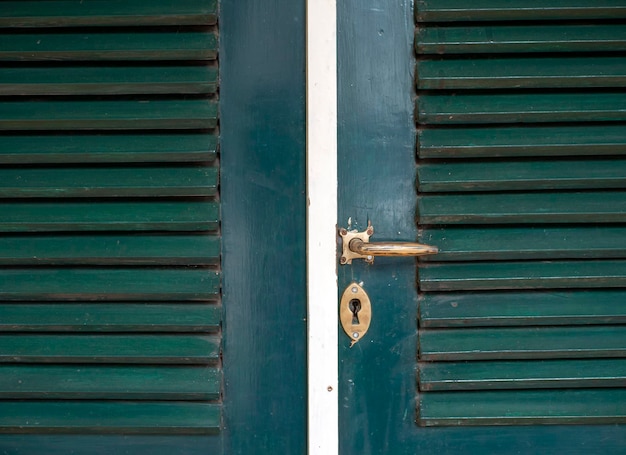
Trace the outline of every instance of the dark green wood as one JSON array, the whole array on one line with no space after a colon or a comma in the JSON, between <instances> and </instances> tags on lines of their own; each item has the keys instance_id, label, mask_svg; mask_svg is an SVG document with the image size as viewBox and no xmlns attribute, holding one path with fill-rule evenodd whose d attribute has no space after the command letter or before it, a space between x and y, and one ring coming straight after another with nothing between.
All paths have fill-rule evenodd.
<instances>
[{"instance_id":1,"label":"dark green wood","mask_svg":"<svg viewBox=\"0 0 626 455\"><path fill-rule=\"evenodd\" d=\"M563 389L561 390L521 391L435 392L421 395L419 406L419 424L428 426L435 425L521 425L546 424L579 424L626 423L626 411L623 404L626 399L626 389L606 389L574 390Z\"/></svg>"},{"instance_id":2,"label":"dark green wood","mask_svg":"<svg viewBox=\"0 0 626 455\"><path fill-rule=\"evenodd\" d=\"M106 433L139 434L215 434L219 432L220 422L220 405L201 403L135 402L60 401L56 402L20 401L3 403L0 413L0 433L66 433L99 434Z\"/></svg>"},{"instance_id":3,"label":"dark green wood","mask_svg":"<svg viewBox=\"0 0 626 455\"><path fill-rule=\"evenodd\" d=\"M422 129L418 131L418 154L420 158L459 158L492 157L543 156L570 156L621 155L626 154L626 129L619 125L603 125L583 124L578 126L547 127L543 126L525 127L456 128L452 129Z\"/></svg>"},{"instance_id":4,"label":"dark green wood","mask_svg":"<svg viewBox=\"0 0 626 455\"><path fill-rule=\"evenodd\" d=\"M587 359L585 360L509 361L469 362L421 362L418 367L419 375L419 387L421 391L436 391L502 389L569 388L626 387L626 359Z\"/></svg>"},{"instance_id":5,"label":"dark green wood","mask_svg":"<svg viewBox=\"0 0 626 455\"><path fill-rule=\"evenodd\" d=\"M91 163L111 163L194 162L213 161L216 155L217 139L215 135L205 134L124 134L114 133L106 135L76 134L58 135L43 135L39 133L31 133L27 135L0 135L0 164Z\"/></svg>"},{"instance_id":6,"label":"dark green wood","mask_svg":"<svg viewBox=\"0 0 626 455\"><path fill-rule=\"evenodd\" d=\"M521 289L626 287L626 260L599 260L595 261L499 262L455 263L427 264L420 267L418 280L420 289L424 291L434 291Z\"/></svg>"},{"instance_id":7,"label":"dark green wood","mask_svg":"<svg viewBox=\"0 0 626 455\"><path fill-rule=\"evenodd\" d=\"M588 225L583 227L577 226L519 227L515 226L481 227L469 228L459 227L437 228L426 228L420 231L419 238L421 242L439 247L439 254L432 256L426 256L420 259L426 261L504 260L533 259L626 258L626 227Z\"/></svg>"},{"instance_id":8,"label":"dark green wood","mask_svg":"<svg viewBox=\"0 0 626 455\"><path fill-rule=\"evenodd\" d=\"M419 296L419 323L421 327L459 327L541 325L581 325L604 324L626 324L626 291L617 289L594 290L502 291L459 293L461 292L424 293Z\"/></svg>"},{"instance_id":9,"label":"dark green wood","mask_svg":"<svg viewBox=\"0 0 626 455\"><path fill-rule=\"evenodd\" d=\"M74 334L52 335L0 334L0 363L106 363L159 364L203 364L216 363L219 357L220 343L219 337L212 335L108 335Z\"/></svg>"},{"instance_id":10,"label":"dark green wood","mask_svg":"<svg viewBox=\"0 0 626 455\"><path fill-rule=\"evenodd\" d=\"M106 301L117 300L121 301L132 300L155 301L174 300L212 300L217 298L220 286L220 275L218 271L205 269L184 269L106 268L70 268L50 269L46 268L28 269L7 268L0 271L0 300L33 300L92 301L99 300Z\"/></svg>"},{"instance_id":11,"label":"dark green wood","mask_svg":"<svg viewBox=\"0 0 626 455\"><path fill-rule=\"evenodd\" d=\"M216 202L197 201L187 202L99 202L8 202L0 203L0 213L4 213L0 221L0 232L31 232L80 230L81 231L99 231L122 230L139 231L153 229L171 231L203 231L218 229L219 206Z\"/></svg>"},{"instance_id":12,"label":"dark green wood","mask_svg":"<svg viewBox=\"0 0 626 455\"><path fill-rule=\"evenodd\" d=\"M223 292L224 318L224 454L286 455L307 454L307 400L306 213L306 119L305 112L306 77L305 64L306 2L289 0L220 0L220 150L224 288Z\"/></svg>"},{"instance_id":13,"label":"dark green wood","mask_svg":"<svg viewBox=\"0 0 626 455\"><path fill-rule=\"evenodd\" d=\"M422 124L470 124L503 123L579 122L626 120L626 94L618 93L561 93L555 94L455 95L419 95L417 101L417 121Z\"/></svg>"},{"instance_id":14,"label":"dark green wood","mask_svg":"<svg viewBox=\"0 0 626 455\"><path fill-rule=\"evenodd\" d=\"M562 25L478 25L461 27L455 26L436 27L424 26L417 28L415 40L416 49L419 54L515 53L589 52L626 51L626 26L619 24L585 25Z\"/></svg>"},{"instance_id":15,"label":"dark green wood","mask_svg":"<svg viewBox=\"0 0 626 455\"><path fill-rule=\"evenodd\" d=\"M48 235L38 236L10 235L0 236L0 265L76 265L80 264L103 265L210 265L219 263L220 251L220 240L218 236L205 234L187 235L162 235L148 234L126 235Z\"/></svg>"},{"instance_id":16,"label":"dark green wood","mask_svg":"<svg viewBox=\"0 0 626 455\"><path fill-rule=\"evenodd\" d=\"M217 124L217 105L214 101L204 100L182 100L104 101L83 100L79 101L10 101L0 102L0 130L62 130L115 129L122 130L145 129L199 129L214 128Z\"/></svg>"},{"instance_id":17,"label":"dark green wood","mask_svg":"<svg viewBox=\"0 0 626 455\"><path fill-rule=\"evenodd\" d=\"M41 198L64 197L147 197L216 196L218 181L218 169L207 167L176 167L86 168L20 168L16 169L0 168L0 198L18 198L37 197Z\"/></svg>"},{"instance_id":18,"label":"dark green wood","mask_svg":"<svg viewBox=\"0 0 626 455\"><path fill-rule=\"evenodd\" d=\"M65 31L57 33L0 33L0 61L89 61L100 60L104 61L117 60L149 61L180 60L214 60L217 55L217 37L213 32L176 30L159 32L137 31L131 32L69 32Z\"/></svg>"},{"instance_id":19,"label":"dark green wood","mask_svg":"<svg viewBox=\"0 0 626 455\"><path fill-rule=\"evenodd\" d=\"M174 2L167 0L154 0L147 2L140 0L123 0L89 1L75 0L31 1L6 1L0 2L0 27L69 27L102 26L133 26L138 25L151 26L164 25L168 26L177 25L208 25L215 24L217 19L217 0L178 0Z\"/></svg>"},{"instance_id":20,"label":"dark green wood","mask_svg":"<svg viewBox=\"0 0 626 455\"><path fill-rule=\"evenodd\" d=\"M603 358L624 357L626 353L626 326L591 326L587 327L573 326L571 327L552 327L445 329L424 329L419 331L419 359L425 361L490 360L583 358Z\"/></svg>"},{"instance_id":21,"label":"dark green wood","mask_svg":"<svg viewBox=\"0 0 626 455\"><path fill-rule=\"evenodd\" d=\"M101 67L48 67L26 68L22 67L0 68L0 96L26 95L32 96L41 95L113 95L136 94L209 94L217 91L217 68L208 66L131 66Z\"/></svg>"},{"instance_id":22,"label":"dark green wood","mask_svg":"<svg viewBox=\"0 0 626 455\"><path fill-rule=\"evenodd\" d=\"M500 191L554 189L581 189L626 188L626 160L607 159L605 160L594 160L516 161L489 161L454 163L445 162L439 163L426 163L418 166L418 190L424 192Z\"/></svg>"},{"instance_id":23,"label":"dark green wood","mask_svg":"<svg viewBox=\"0 0 626 455\"><path fill-rule=\"evenodd\" d=\"M531 88L626 87L626 59L619 57L592 57L552 58L530 58L516 59L508 58L459 60L420 60L416 66L417 89L508 89Z\"/></svg>"},{"instance_id":24,"label":"dark green wood","mask_svg":"<svg viewBox=\"0 0 626 455\"><path fill-rule=\"evenodd\" d=\"M20 332L24 331L41 332L65 331L80 332L217 332L220 327L221 309L218 305L177 303L145 304L118 302L113 304L72 302L74 303L40 303L32 304L20 303L16 304L0 303L1 321L0 319L0 332Z\"/></svg>"},{"instance_id":25,"label":"dark green wood","mask_svg":"<svg viewBox=\"0 0 626 455\"><path fill-rule=\"evenodd\" d=\"M90 365L73 366L65 365L4 365L0 366L0 399L39 399L124 400L215 400L219 398L221 374L220 370L214 367L180 366L112 366Z\"/></svg>"},{"instance_id":26,"label":"dark green wood","mask_svg":"<svg viewBox=\"0 0 626 455\"><path fill-rule=\"evenodd\" d=\"M470 3L463 0L417 0L415 9L417 21L422 22L475 21L500 21L511 20L515 21L526 20L566 20L613 19L626 18L626 4L620 0L595 0L591 2L584 0L527 0L522 4L511 3L507 0L475 0Z\"/></svg>"},{"instance_id":27,"label":"dark green wood","mask_svg":"<svg viewBox=\"0 0 626 455\"><path fill-rule=\"evenodd\" d=\"M622 222L626 221L626 195L621 192L583 192L579 193L561 192L563 193L522 193L447 195L427 195L418 197L418 210L420 222L424 224L435 224L448 223L453 224L548 223L593 223Z\"/></svg>"}]
</instances>

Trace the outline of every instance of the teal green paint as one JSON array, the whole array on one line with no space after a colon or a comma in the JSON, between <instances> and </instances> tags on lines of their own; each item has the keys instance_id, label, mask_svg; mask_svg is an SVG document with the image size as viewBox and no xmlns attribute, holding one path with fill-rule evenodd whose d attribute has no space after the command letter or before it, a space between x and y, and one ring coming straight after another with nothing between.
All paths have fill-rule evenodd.
<instances>
[{"instance_id":1,"label":"teal green paint","mask_svg":"<svg viewBox=\"0 0 626 455\"><path fill-rule=\"evenodd\" d=\"M422 192L456 192L479 191L545 190L556 189L593 189L614 188L621 189L626 186L626 160L610 159L602 160L575 160L533 161L482 161L459 163L442 162L425 163L418 168L418 189Z\"/></svg>"},{"instance_id":2,"label":"teal green paint","mask_svg":"<svg viewBox=\"0 0 626 455\"><path fill-rule=\"evenodd\" d=\"M222 0L220 7L220 144L223 250L224 366L224 454L289 455L306 454L306 363L306 310L305 75L305 0Z\"/></svg>"},{"instance_id":3,"label":"teal green paint","mask_svg":"<svg viewBox=\"0 0 626 455\"><path fill-rule=\"evenodd\" d=\"M582 226L507 226L448 227L444 228L427 227L422 230L419 237L421 243L437 245L439 252L436 256L427 256L420 259L429 262L480 260L558 259L622 258L626 257L626 228L620 227L596 225Z\"/></svg>"},{"instance_id":4,"label":"teal green paint","mask_svg":"<svg viewBox=\"0 0 626 455\"><path fill-rule=\"evenodd\" d=\"M66 401L41 403L37 401L4 402L0 414L0 432L45 433L79 433L83 432L98 433L153 434L215 434L219 432L220 412L218 405L205 403L129 402L94 402L84 401L78 402Z\"/></svg>"},{"instance_id":5,"label":"teal green paint","mask_svg":"<svg viewBox=\"0 0 626 455\"><path fill-rule=\"evenodd\" d=\"M100 168L49 169L0 169L0 198L53 197L174 197L178 196L199 197L216 196L218 181L218 169L209 167L153 167L147 168L135 167L127 169L99 167Z\"/></svg>"},{"instance_id":6,"label":"teal green paint","mask_svg":"<svg viewBox=\"0 0 626 455\"><path fill-rule=\"evenodd\" d=\"M419 300L420 327L463 327L488 326L553 325L622 324L626 322L626 290L618 289L597 289L593 290L506 291L464 292L438 292L421 294Z\"/></svg>"},{"instance_id":7,"label":"teal green paint","mask_svg":"<svg viewBox=\"0 0 626 455\"><path fill-rule=\"evenodd\" d=\"M555 156L622 155L626 154L626 130L620 125L595 125L591 123L582 123L575 126L542 126L465 128L443 129L419 129L418 134L418 157L423 158L469 158L484 157Z\"/></svg>"},{"instance_id":8,"label":"teal green paint","mask_svg":"<svg viewBox=\"0 0 626 455\"><path fill-rule=\"evenodd\" d=\"M418 198L418 213L423 224L497 224L532 223L617 223L626 221L626 193L619 191L604 192L598 191L586 192L502 193L435 195L424 194Z\"/></svg>"},{"instance_id":9,"label":"teal green paint","mask_svg":"<svg viewBox=\"0 0 626 455\"><path fill-rule=\"evenodd\" d=\"M44 61L48 60L73 61L90 61L131 60L135 61L184 60L214 60L217 55L217 36L212 32L175 31L157 33L148 31L144 32L116 33L96 32L86 33L81 31L44 34L40 33L10 34L6 32L0 35L0 61Z\"/></svg>"},{"instance_id":10,"label":"teal green paint","mask_svg":"<svg viewBox=\"0 0 626 455\"><path fill-rule=\"evenodd\" d=\"M16 304L0 303L0 311L3 317L0 323L0 331L5 332L57 332L61 331L86 332L218 332L220 325L221 308L213 304L179 302L154 304L146 303L116 302L111 304L74 302L68 303L35 303L29 304L21 302Z\"/></svg>"},{"instance_id":11,"label":"teal green paint","mask_svg":"<svg viewBox=\"0 0 626 455\"><path fill-rule=\"evenodd\" d=\"M217 124L217 103L206 99L198 100L150 100L138 101L120 100L112 101L108 100L95 102L91 100L67 101L10 101L0 102L0 130L91 130L95 129L108 130L163 129L169 130L182 129L203 129L214 128Z\"/></svg>"},{"instance_id":12,"label":"teal green paint","mask_svg":"<svg viewBox=\"0 0 626 455\"><path fill-rule=\"evenodd\" d=\"M33 131L26 136L9 134L0 136L0 164L105 163L167 163L210 162L216 158L217 140L216 135L207 133L171 134L127 134L112 132L108 134L99 133L47 134Z\"/></svg>"},{"instance_id":13,"label":"teal green paint","mask_svg":"<svg viewBox=\"0 0 626 455\"><path fill-rule=\"evenodd\" d=\"M65 400L69 399L96 400L219 400L221 372L217 367L201 366L159 366L149 365L145 366L113 365L49 365L0 365L0 398L43 399Z\"/></svg>"},{"instance_id":14,"label":"teal green paint","mask_svg":"<svg viewBox=\"0 0 626 455\"><path fill-rule=\"evenodd\" d=\"M613 387L624 387L626 383L626 359L597 359L571 360L560 360L495 361L451 362L421 362L418 367L419 371L419 386L422 391L506 389Z\"/></svg>"},{"instance_id":15,"label":"teal green paint","mask_svg":"<svg viewBox=\"0 0 626 455\"><path fill-rule=\"evenodd\" d=\"M518 328L426 329L420 331L419 341L420 345L420 358L427 361L436 360L479 360L532 359L587 358L599 358L622 357L626 354L626 326L531 327Z\"/></svg>"},{"instance_id":16,"label":"teal green paint","mask_svg":"<svg viewBox=\"0 0 626 455\"><path fill-rule=\"evenodd\" d=\"M4 215L0 221L0 232L7 232L97 231L109 231L114 230L137 231L153 230L170 231L196 231L217 230L219 218L219 206L217 202L203 200L197 201L158 202L148 199L144 202L108 202L105 198L105 202L10 202L0 203L0 212Z\"/></svg>"},{"instance_id":17,"label":"teal green paint","mask_svg":"<svg viewBox=\"0 0 626 455\"><path fill-rule=\"evenodd\" d=\"M626 17L626 4L621 0L596 0L592 2L585 0L526 0L522 9L519 5L506 0L475 0L471 3L461 0L416 0L415 5L417 21L426 22L505 20L533 20L553 20L557 19L572 20L581 19L585 20L594 19L617 19Z\"/></svg>"},{"instance_id":18,"label":"teal green paint","mask_svg":"<svg viewBox=\"0 0 626 455\"><path fill-rule=\"evenodd\" d=\"M41 2L36 1L8 1L0 3L0 25L4 27L48 27L87 26L170 25L206 25L215 24L217 19L217 0L178 0L174 2L166 0L155 0L148 2L141 0L110 0L106 2L74 0L61 0Z\"/></svg>"},{"instance_id":19,"label":"teal green paint","mask_svg":"<svg viewBox=\"0 0 626 455\"><path fill-rule=\"evenodd\" d=\"M7 300L72 300L76 301L87 300L116 300L120 301L131 300L157 300L161 301L174 300L189 300L198 301L215 299L219 296L220 282L220 271L208 269L162 268L144 268L118 267L114 268L8 268L0 271L0 298Z\"/></svg>"},{"instance_id":20,"label":"teal green paint","mask_svg":"<svg viewBox=\"0 0 626 455\"><path fill-rule=\"evenodd\" d=\"M422 124L450 125L459 124L522 123L586 122L626 120L626 96L622 93L568 93L546 94L522 94L472 95L460 94L453 96L434 94L419 95L417 99L417 121Z\"/></svg>"},{"instance_id":21,"label":"teal green paint","mask_svg":"<svg viewBox=\"0 0 626 455\"><path fill-rule=\"evenodd\" d=\"M626 61L619 57L572 58L562 57L547 57L543 58L503 58L427 60L420 60L417 65L416 76L418 89L494 89L551 88L604 87L624 87L626 83Z\"/></svg>"},{"instance_id":22,"label":"teal green paint","mask_svg":"<svg viewBox=\"0 0 626 455\"><path fill-rule=\"evenodd\" d=\"M103 234L67 235L55 235L51 234L23 236L19 235L0 235L0 264L5 265L151 265L214 265L219 263L220 249L220 238L215 234L203 233L194 234L180 234L160 235L143 233L139 235L126 234L112 235Z\"/></svg>"},{"instance_id":23,"label":"teal green paint","mask_svg":"<svg viewBox=\"0 0 626 455\"><path fill-rule=\"evenodd\" d=\"M568 352L568 343L579 349L578 356L624 355L622 326L584 326L588 323L613 324L623 323L623 292L615 289L538 291L447 293L416 294L414 261L379 257L373 265L338 266L340 291L353 280L362 282L372 301L374 317L366 338L350 349L348 338L340 339L340 440L341 454L392 454L590 453L622 454L626 437L623 427L601 423L624 421L621 389L580 389L574 393L496 392L492 407L475 392L440 392L427 402L417 392L417 307L427 315L429 297L439 312L423 322L443 327L449 324L460 329L420 330L420 335L466 333L465 325L522 325L538 314L538 324L559 327L480 328L469 331L497 336L513 345L520 339L529 344L536 329L541 335L536 348L547 351L553 338L562 355ZM587 184L596 191L577 193L566 191L521 193L519 187L507 193L476 193L472 195L423 194L416 202L412 89L416 84L405 69L415 67L411 54L413 28L410 2L390 8L384 1L342 2L339 6L339 225L362 229L370 219L380 240L413 240L418 237L414 224L416 205L420 222L427 228L420 240L443 224L479 224L472 235L486 239L493 233L498 251L489 253L487 245L470 247L471 238L443 244L447 259L484 259L490 254L506 256L506 239L483 225L501 222L523 234L528 222L548 223L552 233L529 235L540 240L537 250L529 245L518 259L565 257L621 257L602 241L588 253L583 253L586 226L592 236L605 223L621 220L624 197L621 191L598 191L598 184ZM551 95L539 91L525 98L517 88L515 92L450 92L440 95L431 92L417 96L422 118L435 125L419 125L418 154L433 166L436 158L621 155L626 151L624 129L617 124L588 123L621 118L624 108L621 98L605 93L565 91ZM487 0L472 4L474 18L537 20L581 17L573 1L529 3L540 10L512 10L510 3ZM564 30L546 23L544 36L521 31L520 36L539 43L498 43L498 33L506 29L482 23L464 36L495 31L495 44L490 49L488 36L482 50L519 49L555 50L560 45L555 38ZM462 18L470 8L452 1L445 4L417 1L418 9L433 4L434 16ZM536 404L535 415L524 408L506 425L487 427L480 423L498 423L494 418L507 417L503 410L525 399ZM581 45L566 43L561 49L591 49L610 37L612 29L594 28ZM592 17L610 17L625 6L584 3L582 10ZM559 225L580 231L564 231L573 240L571 253L563 241L550 248L548 237L558 235ZM449 24L425 25L419 28L437 38L457 31ZM422 424L480 425L471 427L418 427L418 408L421 401ZM486 335L476 351L467 350L468 355L478 355L495 343ZM572 396L576 414L570 419L566 415ZM611 47L624 45L618 34L613 34ZM492 420L480 420L480 414L470 414L472 406ZM576 25L566 30L579 33L590 31ZM509 31L520 30L521 22L509 23ZM602 380L617 384L606 369ZM575 333L561 324L580 324ZM437 235L448 240L449 225ZM543 178L558 185L562 176ZM599 311L586 321L591 306ZM432 257L425 266L427 271L438 258ZM533 420L553 425L527 425ZM471 120L475 125L465 126L459 120ZM458 11L440 12L456 5ZM524 121L527 125L501 123ZM574 421L581 425L558 425ZM489 317L489 306L497 310ZM499 262L488 265L498 270ZM574 119L578 125L563 123Z\"/></svg>"},{"instance_id":24,"label":"teal green paint","mask_svg":"<svg viewBox=\"0 0 626 455\"><path fill-rule=\"evenodd\" d=\"M421 424L426 425L521 425L544 424L581 424L626 423L626 414L623 404L626 399L626 389L603 389L573 390L563 389L559 390L524 391L470 392L441 393L435 392L424 394L420 401Z\"/></svg>"},{"instance_id":25,"label":"teal green paint","mask_svg":"<svg viewBox=\"0 0 626 455\"><path fill-rule=\"evenodd\" d=\"M574 288L619 288L626 287L626 260L590 260L588 261L564 261L488 262L425 264L420 268L418 280L420 289L424 291L492 290L505 289L551 289Z\"/></svg>"},{"instance_id":26,"label":"teal green paint","mask_svg":"<svg viewBox=\"0 0 626 455\"><path fill-rule=\"evenodd\" d=\"M591 25L507 25L503 26L493 25L477 25L462 27L438 27L430 25L421 25L416 32L415 43L418 54L432 54L529 53L626 51L626 26L613 24Z\"/></svg>"},{"instance_id":27,"label":"teal green paint","mask_svg":"<svg viewBox=\"0 0 626 455\"><path fill-rule=\"evenodd\" d=\"M0 68L0 96L25 95L32 96L43 95L115 95L138 94L206 94L215 93L217 89L217 67L201 66L144 66L129 65L120 67L76 67Z\"/></svg>"}]
</instances>

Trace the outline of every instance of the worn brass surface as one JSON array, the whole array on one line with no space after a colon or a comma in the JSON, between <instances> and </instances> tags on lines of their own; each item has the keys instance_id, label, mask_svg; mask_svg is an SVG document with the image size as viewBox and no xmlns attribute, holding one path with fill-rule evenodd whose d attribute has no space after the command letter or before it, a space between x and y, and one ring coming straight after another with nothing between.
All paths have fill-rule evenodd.
<instances>
[{"instance_id":1,"label":"worn brass surface","mask_svg":"<svg viewBox=\"0 0 626 455\"><path fill-rule=\"evenodd\" d=\"M342 255L340 259L340 264L351 264L352 260L360 258L371 264L374 260L374 256L420 256L434 254L438 253L438 247L410 242L370 242L369 240L374 231L370 223L366 231L361 232L349 231L342 228L339 232L343 242Z\"/></svg>"},{"instance_id":2,"label":"worn brass surface","mask_svg":"<svg viewBox=\"0 0 626 455\"><path fill-rule=\"evenodd\" d=\"M363 288L354 281L345 290L341 298L339 311L341 324L344 330L352 341L351 346L361 340L368 330L371 320L372 315L371 304L369 297ZM358 310L355 315L353 310L356 303Z\"/></svg>"}]
</instances>

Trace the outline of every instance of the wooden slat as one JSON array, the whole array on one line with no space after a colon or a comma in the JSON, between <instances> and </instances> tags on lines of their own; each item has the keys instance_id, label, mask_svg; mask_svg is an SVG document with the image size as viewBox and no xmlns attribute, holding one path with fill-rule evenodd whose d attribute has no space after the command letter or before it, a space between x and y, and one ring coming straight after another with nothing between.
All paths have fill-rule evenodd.
<instances>
[{"instance_id":1,"label":"wooden slat","mask_svg":"<svg viewBox=\"0 0 626 455\"><path fill-rule=\"evenodd\" d=\"M626 260L598 260L594 261L498 262L454 263L425 264L419 268L419 287L424 291L488 290L509 289L541 289L619 287L626 287Z\"/></svg>"},{"instance_id":2,"label":"wooden slat","mask_svg":"<svg viewBox=\"0 0 626 455\"><path fill-rule=\"evenodd\" d=\"M137 31L131 32L69 32L65 31L57 33L0 33L0 61L105 61L120 60L124 61L175 60L214 60L217 55L217 36L212 32L202 32L177 30L158 32Z\"/></svg>"},{"instance_id":3,"label":"wooden slat","mask_svg":"<svg viewBox=\"0 0 626 455\"><path fill-rule=\"evenodd\" d=\"M419 331L419 358L424 361L491 360L582 358L603 358L624 357L626 353L626 326L592 326L586 327L574 326L567 327L486 328L440 329L424 329Z\"/></svg>"},{"instance_id":4,"label":"wooden slat","mask_svg":"<svg viewBox=\"0 0 626 455\"><path fill-rule=\"evenodd\" d=\"M512 3L508 0L475 0L470 3L464 0L416 0L416 17L418 22L478 21L503 21L540 20L613 19L626 18L626 4L621 0L595 0L591 2L587 0L527 0L522 3Z\"/></svg>"},{"instance_id":5,"label":"wooden slat","mask_svg":"<svg viewBox=\"0 0 626 455\"><path fill-rule=\"evenodd\" d=\"M218 236L203 234L196 235L161 235L149 234L127 235L52 235L38 236L10 235L0 236L0 265L177 265L210 265L219 263L220 251L220 240Z\"/></svg>"},{"instance_id":6,"label":"wooden slat","mask_svg":"<svg viewBox=\"0 0 626 455\"><path fill-rule=\"evenodd\" d=\"M418 122L422 124L468 124L513 123L568 122L613 121L626 120L626 93L610 93L522 94L487 95L419 95L417 101Z\"/></svg>"},{"instance_id":7,"label":"wooden slat","mask_svg":"<svg viewBox=\"0 0 626 455\"><path fill-rule=\"evenodd\" d=\"M547 88L608 87L626 87L626 59L619 57L596 57L552 58L530 58L516 59L508 58L459 60L420 60L417 65L416 77L418 89L502 89Z\"/></svg>"},{"instance_id":8,"label":"wooden slat","mask_svg":"<svg viewBox=\"0 0 626 455\"><path fill-rule=\"evenodd\" d=\"M596 258L626 258L626 227L588 225L584 226L512 227L506 226L471 228L454 227L444 228L425 228L420 233L419 239L421 243L436 245L439 249L439 254L432 256L426 256L420 259L426 261L510 260L527 259L573 259Z\"/></svg>"},{"instance_id":9,"label":"wooden slat","mask_svg":"<svg viewBox=\"0 0 626 455\"><path fill-rule=\"evenodd\" d=\"M217 19L217 0L178 0L174 2L166 0L152 0L148 2L141 0L118 0L96 1L68 0L44 1L29 0L25 1L0 1L0 27L42 27L105 26L122 26L141 25L145 26L170 25L208 25L215 24Z\"/></svg>"},{"instance_id":10,"label":"wooden slat","mask_svg":"<svg viewBox=\"0 0 626 455\"><path fill-rule=\"evenodd\" d=\"M418 131L418 153L421 158L463 158L486 157L547 156L568 156L621 155L626 154L626 128L620 125L585 125L576 126L548 127L541 126L531 127L508 127L433 129L422 129Z\"/></svg>"},{"instance_id":11,"label":"wooden slat","mask_svg":"<svg viewBox=\"0 0 626 455\"><path fill-rule=\"evenodd\" d=\"M524 193L444 195L428 195L418 197L418 211L420 224L441 224L445 223L456 224L527 223L585 223L626 222L626 194L621 192L604 192L556 193Z\"/></svg>"},{"instance_id":12,"label":"wooden slat","mask_svg":"<svg viewBox=\"0 0 626 455\"><path fill-rule=\"evenodd\" d=\"M197 162L214 160L216 155L217 139L215 135L203 134L119 134L97 135L82 134L54 135L44 135L35 133L21 136L11 135L0 135L0 164L91 163Z\"/></svg>"},{"instance_id":13,"label":"wooden slat","mask_svg":"<svg viewBox=\"0 0 626 455\"><path fill-rule=\"evenodd\" d=\"M626 387L626 359L587 359L585 360L513 361L465 362L423 362L419 364L419 386L421 391L473 390L496 389L571 388Z\"/></svg>"},{"instance_id":14,"label":"wooden slat","mask_svg":"<svg viewBox=\"0 0 626 455\"><path fill-rule=\"evenodd\" d=\"M623 404L626 399L626 389L564 389L556 390L441 392L433 392L421 395L418 412L418 423L423 426L442 425L514 425L549 424L607 424L626 423L626 409Z\"/></svg>"},{"instance_id":15,"label":"wooden slat","mask_svg":"<svg viewBox=\"0 0 626 455\"><path fill-rule=\"evenodd\" d=\"M566 189L626 188L626 160L613 159L601 160L584 160L528 161L489 161L454 163L426 163L418 165L418 189L423 192L455 192Z\"/></svg>"},{"instance_id":16,"label":"wooden slat","mask_svg":"<svg viewBox=\"0 0 626 455\"><path fill-rule=\"evenodd\" d=\"M26 68L22 67L0 68L0 95L5 96L26 95L30 96L43 95L113 95L136 94L205 94L214 93L217 88L217 68L206 66L133 66L99 67L48 67Z\"/></svg>"},{"instance_id":17,"label":"wooden slat","mask_svg":"<svg viewBox=\"0 0 626 455\"><path fill-rule=\"evenodd\" d=\"M622 51L626 50L626 26L619 24L603 24L599 25L480 25L462 27L456 26L435 27L431 26L419 27L416 32L415 44L418 54L514 53L569 52L595 52Z\"/></svg>"},{"instance_id":18,"label":"wooden slat","mask_svg":"<svg viewBox=\"0 0 626 455\"><path fill-rule=\"evenodd\" d=\"M110 301L142 300L147 301L208 300L215 299L219 293L220 279L219 272L205 269L149 269L127 268L106 269L88 268L36 269L19 269L12 268L0 270L0 300L15 300Z\"/></svg>"},{"instance_id":19,"label":"wooden slat","mask_svg":"<svg viewBox=\"0 0 626 455\"><path fill-rule=\"evenodd\" d=\"M115 366L85 365L78 366L60 365L10 365L2 364L0 368L0 398L7 399L70 399L93 400L103 399L112 400L213 400L219 399L221 371L215 367L197 366Z\"/></svg>"},{"instance_id":20,"label":"wooden slat","mask_svg":"<svg viewBox=\"0 0 626 455\"><path fill-rule=\"evenodd\" d=\"M205 403L134 402L61 401L57 402L21 401L3 403L0 409L0 433L60 433L105 434L109 433L128 434L212 434L220 432L220 405Z\"/></svg>"},{"instance_id":21,"label":"wooden slat","mask_svg":"<svg viewBox=\"0 0 626 455\"><path fill-rule=\"evenodd\" d=\"M626 290L610 289L599 290L525 291L510 291L474 292L466 293L456 292L424 293L419 296L419 323L421 327L477 327L484 326L569 325L626 324Z\"/></svg>"},{"instance_id":22,"label":"wooden slat","mask_svg":"<svg viewBox=\"0 0 626 455\"><path fill-rule=\"evenodd\" d=\"M218 204L214 202L197 201L187 202L97 202L0 202L0 213L4 214L0 220L0 232L33 232L78 230L83 231L139 230L196 231L216 230L218 226L219 216Z\"/></svg>"},{"instance_id":23,"label":"wooden slat","mask_svg":"<svg viewBox=\"0 0 626 455\"><path fill-rule=\"evenodd\" d=\"M217 362L219 353L219 338L215 336L201 335L78 335L52 335L0 334L0 362L5 363L130 363L157 364L204 364Z\"/></svg>"},{"instance_id":24,"label":"wooden slat","mask_svg":"<svg viewBox=\"0 0 626 455\"><path fill-rule=\"evenodd\" d=\"M112 304L75 302L77 303L38 303L34 304L20 303L14 304L0 303L0 313L3 317L0 321L0 332L19 332L23 331L42 332L66 331L81 332L217 332L220 325L221 309L218 305L177 303L145 304L118 302Z\"/></svg>"},{"instance_id":25,"label":"wooden slat","mask_svg":"<svg viewBox=\"0 0 626 455\"><path fill-rule=\"evenodd\" d=\"M152 197L215 196L217 192L218 178L218 169L207 167L171 167L87 168L82 167L69 169L59 168L0 168L0 198L20 198L37 197L41 198L78 197Z\"/></svg>"},{"instance_id":26,"label":"wooden slat","mask_svg":"<svg viewBox=\"0 0 626 455\"><path fill-rule=\"evenodd\" d=\"M30 101L26 102L16 101L0 102L0 130L73 130L106 129L130 130L137 129L199 129L214 128L217 124L217 105L214 101L204 100L172 100L110 101L79 100L81 101Z\"/></svg>"}]
</instances>

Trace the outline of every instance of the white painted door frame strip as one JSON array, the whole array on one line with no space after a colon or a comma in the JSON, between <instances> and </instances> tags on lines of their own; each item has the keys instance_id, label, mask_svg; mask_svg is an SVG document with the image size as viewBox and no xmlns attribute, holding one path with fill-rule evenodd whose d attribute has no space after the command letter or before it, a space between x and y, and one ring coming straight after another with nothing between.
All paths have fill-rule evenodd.
<instances>
[{"instance_id":1,"label":"white painted door frame strip","mask_svg":"<svg viewBox=\"0 0 626 455\"><path fill-rule=\"evenodd\" d=\"M337 202L337 88L336 35L336 0L307 0L307 50L306 54L307 82L307 222L308 353L308 455L338 455L338 336L336 232Z\"/></svg>"}]
</instances>

